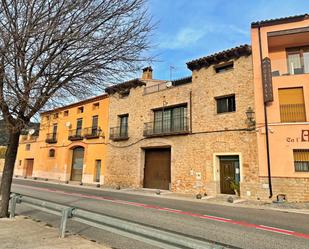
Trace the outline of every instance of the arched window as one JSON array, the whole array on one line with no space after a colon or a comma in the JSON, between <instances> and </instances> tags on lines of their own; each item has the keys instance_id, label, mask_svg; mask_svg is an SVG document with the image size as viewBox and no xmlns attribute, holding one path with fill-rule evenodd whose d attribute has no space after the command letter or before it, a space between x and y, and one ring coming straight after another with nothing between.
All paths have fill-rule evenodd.
<instances>
[{"instance_id":1,"label":"arched window","mask_svg":"<svg viewBox=\"0 0 309 249\"><path fill-rule=\"evenodd\" d=\"M50 149L49 152L49 157L55 157L55 149Z\"/></svg>"}]
</instances>

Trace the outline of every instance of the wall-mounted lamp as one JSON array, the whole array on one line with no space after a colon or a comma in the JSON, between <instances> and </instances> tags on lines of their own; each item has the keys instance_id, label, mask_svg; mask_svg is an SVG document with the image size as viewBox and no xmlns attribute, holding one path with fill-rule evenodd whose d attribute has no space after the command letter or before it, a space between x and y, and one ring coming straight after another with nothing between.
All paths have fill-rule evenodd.
<instances>
[{"instance_id":1,"label":"wall-mounted lamp","mask_svg":"<svg viewBox=\"0 0 309 249\"><path fill-rule=\"evenodd\" d=\"M255 126L256 122L254 118L254 115L255 113L251 107L248 107L247 111L246 112L247 120L247 124L249 128L253 128Z\"/></svg>"}]
</instances>

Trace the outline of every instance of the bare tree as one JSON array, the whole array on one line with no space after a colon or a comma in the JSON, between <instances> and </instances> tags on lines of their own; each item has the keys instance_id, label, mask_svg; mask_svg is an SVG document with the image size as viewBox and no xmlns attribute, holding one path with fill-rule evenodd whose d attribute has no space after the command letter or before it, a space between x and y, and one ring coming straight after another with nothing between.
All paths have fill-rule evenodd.
<instances>
[{"instance_id":1,"label":"bare tree","mask_svg":"<svg viewBox=\"0 0 309 249\"><path fill-rule=\"evenodd\" d=\"M149 35L153 27L145 5L145 0L1 0L0 9L0 113L5 121L10 133L1 185L1 200L0 217L8 217L8 205L13 173L21 130L28 125L31 119L43 108L50 105L53 101L73 96L82 96L103 88L105 83L134 71L139 67L139 62L144 61L142 57L144 51L149 48Z\"/></svg>"}]
</instances>

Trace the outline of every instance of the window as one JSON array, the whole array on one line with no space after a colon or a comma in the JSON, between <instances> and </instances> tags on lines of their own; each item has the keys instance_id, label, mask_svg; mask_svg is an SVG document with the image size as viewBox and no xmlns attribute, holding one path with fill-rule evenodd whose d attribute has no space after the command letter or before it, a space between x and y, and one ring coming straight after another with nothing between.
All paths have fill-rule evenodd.
<instances>
[{"instance_id":1,"label":"window","mask_svg":"<svg viewBox=\"0 0 309 249\"><path fill-rule=\"evenodd\" d=\"M93 106L93 110L95 110L99 109L100 103L94 103Z\"/></svg>"},{"instance_id":2,"label":"window","mask_svg":"<svg viewBox=\"0 0 309 249\"><path fill-rule=\"evenodd\" d=\"M118 134L122 137L124 137L128 136L128 116L130 115L126 114L125 115L121 115L119 116L120 122L120 134Z\"/></svg>"},{"instance_id":3,"label":"window","mask_svg":"<svg viewBox=\"0 0 309 249\"><path fill-rule=\"evenodd\" d=\"M84 112L84 107L78 107L77 112L79 114Z\"/></svg>"},{"instance_id":4,"label":"window","mask_svg":"<svg viewBox=\"0 0 309 249\"><path fill-rule=\"evenodd\" d=\"M179 106L177 107L167 108L154 111L154 129L155 133L162 133L160 132L166 133L180 131L184 131L185 128L187 128L187 106Z\"/></svg>"},{"instance_id":5,"label":"window","mask_svg":"<svg viewBox=\"0 0 309 249\"><path fill-rule=\"evenodd\" d=\"M297 88L289 88L279 89L278 95L279 95L280 114L281 122L305 122L306 120L305 106L304 101L303 89L304 88L301 87Z\"/></svg>"},{"instance_id":6,"label":"window","mask_svg":"<svg viewBox=\"0 0 309 249\"><path fill-rule=\"evenodd\" d=\"M81 136L82 130L82 119L80 118L81 119L77 119L76 132L76 136Z\"/></svg>"},{"instance_id":7,"label":"window","mask_svg":"<svg viewBox=\"0 0 309 249\"><path fill-rule=\"evenodd\" d=\"M96 182L100 182L101 168L101 160L96 160L95 163L95 168L94 181Z\"/></svg>"},{"instance_id":8,"label":"window","mask_svg":"<svg viewBox=\"0 0 309 249\"><path fill-rule=\"evenodd\" d=\"M96 136L98 132L98 116L96 115L97 116L93 116L92 119L92 124L91 131L92 135Z\"/></svg>"},{"instance_id":9,"label":"window","mask_svg":"<svg viewBox=\"0 0 309 249\"><path fill-rule=\"evenodd\" d=\"M64 115L66 118L69 114L69 111L67 110L65 112L64 110Z\"/></svg>"},{"instance_id":10,"label":"window","mask_svg":"<svg viewBox=\"0 0 309 249\"><path fill-rule=\"evenodd\" d=\"M294 163L295 171L298 172L309 172L309 149L294 149L293 152L294 159Z\"/></svg>"},{"instance_id":11,"label":"window","mask_svg":"<svg viewBox=\"0 0 309 249\"><path fill-rule=\"evenodd\" d=\"M30 150L31 146L30 144L26 144L26 148L25 148L28 152Z\"/></svg>"},{"instance_id":12,"label":"window","mask_svg":"<svg viewBox=\"0 0 309 249\"><path fill-rule=\"evenodd\" d=\"M22 160L19 160L19 166L23 165L22 164Z\"/></svg>"},{"instance_id":13,"label":"window","mask_svg":"<svg viewBox=\"0 0 309 249\"><path fill-rule=\"evenodd\" d=\"M236 110L235 95L231 95L229 96L217 97L215 98L217 103L217 112L218 114L222 113L231 112L235 112Z\"/></svg>"},{"instance_id":14,"label":"window","mask_svg":"<svg viewBox=\"0 0 309 249\"><path fill-rule=\"evenodd\" d=\"M55 157L55 149L50 149L49 152L49 157L53 157L51 158Z\"/></svg>"},{"instance_id":15,"label":"window","mask_svg":"<svg viewBox=\"0 0 309 249\"><path fill-rule=\"evenodd\" d=\"M51 136L52 135L51 139L54 141L56 141L57 137L57 126L58 128L57 124L54 124L53 127L52 132Z\"/></svg>"},{"instance_id":16,"label":"window","mask_svg":"<svg viewBox=\"0 0 309 249\"><path fill-rule=\"evenodd\" d=\"M46 121L49 121L50 118L51 117L47 116L45 117Z\"/></svg>"},{"instance_id":17,"label":"window","mask_svg":"<svg viewBox=\"0 0 309 249\"><path fill-rule=\"evenodd\" d=\"M54 119L57 119L59 115L58 113L54 113L53 116Z\"/></svg>"},{"instance_id":18,"label":"window","mask_svg":"<svg viewBox=\"0 0 309 249\"><path fill-rule=\"evenodd\" d=\"M298 74L309 73L309 47L300 47L296 48L290 48L286 49L287 53L287 58L289 73L292 74Z\"/></svg>"},{"instance_id":19,"label":"window","mask_svg":"<svg viewBox=\"0 0 309 249\"><path fill-rule=\"evenodd\" d=\"M214 66L214 68L216 72L216 73L220 73L232 70L234 65L232 60L231 62L229 62L221 64Z\"/></svg>"}]
</instances>

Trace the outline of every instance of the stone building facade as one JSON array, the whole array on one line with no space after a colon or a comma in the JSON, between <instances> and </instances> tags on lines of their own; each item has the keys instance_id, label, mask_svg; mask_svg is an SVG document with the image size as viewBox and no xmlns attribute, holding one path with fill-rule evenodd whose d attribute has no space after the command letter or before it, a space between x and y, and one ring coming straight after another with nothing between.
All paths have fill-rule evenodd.
<instances>
[{"instance_id":1,"label":"stone building facade","mask_svg":"<svg viewBox=\"0 0 309 249\"><path fill-rule=\"evenodd\" d=\"M254 127L254 117L248 120L248 114L254 115L254 95L251 47L244 45L196 60L187 63L188 67L193 73L190 77L170 82L166 81L155 81L147 73L152 68L146 68L142 78L119 84L105 89L110 96L109 115L110 140L107 149L105 184L112 186L144 188L142 187L158 188L162 186L175 192L214 195L222 193L230 193L240 184L240 195L251 196L250 190L243 191L248 184L257 180L258 174L257 149L256 133ZM168 179L169 183L168 188L164 183L156 181L160 177ZM182 113L180 117L172 117L172 113ZM168 173L162 174L166 169L161 164L166 164ZM236 187L229 189L232 181ZM127 128L126 133L120 130Z\"/></svg>"}]
</instances>

